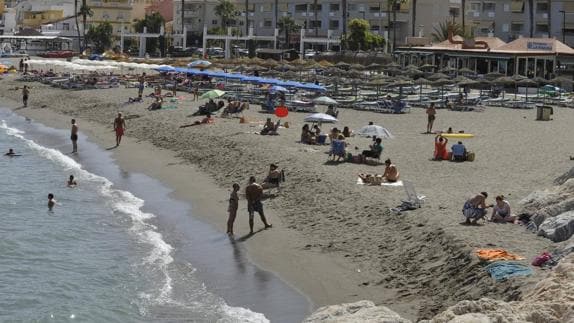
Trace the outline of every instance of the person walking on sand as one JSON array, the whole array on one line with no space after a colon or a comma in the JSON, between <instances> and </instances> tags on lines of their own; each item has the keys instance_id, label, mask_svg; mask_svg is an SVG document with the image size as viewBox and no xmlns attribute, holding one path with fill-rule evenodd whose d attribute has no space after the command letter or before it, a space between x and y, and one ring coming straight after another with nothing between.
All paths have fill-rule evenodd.
<instances>
[{"instance_id":1,"label":"person walking on sand","mask_svg":"<svg viewBox=\"0 0 574 323\"><path fill-rule=\"evenodd\" d=\"M254 233L253 229L254 223L254 216L255 212L259 213L261 219L265 226L265 229L273 227L268 223L264 215L263 208L261 200L263 194L263 190L261 185L257 184L254 176L249 177L249 184L246 188L245 193L247 198L249 218L250 234Z\"/></svg>"},{"instance_id":2,"label":"person walking on sand","mask_svg":"<svg viewBox=\"0 0 574 323\"><path fill-rule=\"evenodd\" d=\"M235 183L234 183L232 187L233 187L232 192L230 193L228 209L229 217L228 215L227 228L227 234L231 236L234 236L233 227L236 216L238 208L239 200L238 196L238 192L240 188L239 184Z\"/></svg>"},{"instance_id":3,"label":"person walking on sand","mask_svg":"<svg viewBox=\"0 0 574 323\"><path fill-rule=\"evenodd\" d=\"M73 149L72 153L77 153L77 148L78 132L79 128L77 124L75 119L71 119L71 135L70 139L71 139L73 145Z\"/></svg>"},{"instance_id":4,"label":"person walking on sand","mask_svg":"<svg viewBox=\"0 0 574 323\"><path fill-rule=\"evenodd\" d=\"M121 112L120 111L114 121L114 128L116 135L116 147L120 145L122 136L123 136L126 126L125 120L123 117Z\"/></svg>"},{"instance_id":5,"label":"person walking on sand","mask_svg":"<svg viewBox=\"0 0 574 323\"><path fill-rule=\"evenodd\" d=\"M23 103L24 107L27 107L29 95L30 93L29 89L25 84L22 90L22 95Z\"/></svg>"},{"instance_id":6,"label":"person walking on sand","mask_svg":"<svg viewBox=\"0 0 574 323\"><path fill-rule=\"evenodd\" d=\"M22 73L23 73L24 67L24 61L22 58L19 62L19 72Z\"/></svg>"},{"instance_id":7,"label":"person walking on sand","mask_svg":"<svg viewBox=\"0 0 574 323\"><path fill-rule=\"evenodd\" d=\"M141 98L142 98L145 84L146 75L145 71L138 79L138 97Z\"/></svg>"},{"instance_id":8,"label":"person walking on sand","mask_svg":"<svg viewBox=\"0 0 574 323\"><path fill-rule=\"evenodd\" d=\"M436 111L434 103L431 103L429 107L426 109L427 119L427 133L432 133L432 129L433 127L434 121L436 118Z\"/></svg>"}]
</instances>

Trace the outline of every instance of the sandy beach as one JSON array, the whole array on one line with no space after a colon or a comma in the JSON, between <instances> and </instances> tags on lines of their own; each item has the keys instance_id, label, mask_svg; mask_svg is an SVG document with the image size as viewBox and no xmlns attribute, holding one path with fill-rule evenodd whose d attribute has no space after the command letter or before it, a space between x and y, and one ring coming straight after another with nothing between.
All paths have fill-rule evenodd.
<instances>
[{"instance_id":1,"label":"sandy beach","mask_svg":"<svg viewBox=\"0 0 574 323\"><path fill-rule=\"evenodd\" d=\"M475 138L464 141L468 149L476 153L475 162L456 163L431 161L434 136L425 134L426 116L422 109L413 109L409 114L393 115L341 109L336 127L358 129L371 121L389 129L396 138L385 140L382 159L390 158L400 170L402 179L412 181L418 193L427 196L423 208L398 215L390 212L388 208L396 207L405 195L402 187L356 185L357 173L382 173L385 167L345 163L335 164L327 162L329 146L311 146L298 143L305 113L290 113L286 119L291 127L279 129L279 136L257 136L267 115L259 113L254 105L244 114L251 123L241 124L237 118L215 118L215 124L179 129L180 125L191 123L199 118L190 116L203 101L193 102L189 94L183 92L175 110L147 111L151 98L142 103L125 105L129 97L137 96L137 89L117 89L70 91L55 89L39 83L21 83L11 75L5 76L0 85L3 101L19 113L53 127L68 128L70 117L78 120L81 132L105 149L114 146L113 119L119 110L127 117L126 139L112 152L121 167L144 173L161 180L173 189L175 198L192 201L195 213L225 231L228 190L235 181L244 187L250 175L263 179L270 163L276 163L285 171L286 181L275 196L264 201L265 210L274 226L247 239L241 239L248 232L246 202L241 199L236 231L237 238L245 243L252 259L259 265L274 272L310 298L316 307L366 299L388 307L409 319L429 318L460 300L487 297L504 300L515 300L548 274L539 270L531 277L499 283L494 282L482 268L473 252L476 248L491 247L502 248L525 257L524 263L552 246L552 242L528 232L520 225L487 223L479 226L460 226L462 205L467 198L481 191L489 192L488 203L493 203L495 195L504 194L516 212L520 209L519 201L535 190L552 185L553 180L572 167L574 110L555 108L552 122L535 121L535 111L489 107L483 112L458 112L438 110L435 128L445 130L449 127L475 134ZM353 137L348 140L350 151L355 154L368 147L371 139ZM19 89L25 84L31 85L29 108L21 108ZM333 125L323 124L322 131L327 132ZM256 219L256 229L263 226Z\"/></svg>"}]
</instances>

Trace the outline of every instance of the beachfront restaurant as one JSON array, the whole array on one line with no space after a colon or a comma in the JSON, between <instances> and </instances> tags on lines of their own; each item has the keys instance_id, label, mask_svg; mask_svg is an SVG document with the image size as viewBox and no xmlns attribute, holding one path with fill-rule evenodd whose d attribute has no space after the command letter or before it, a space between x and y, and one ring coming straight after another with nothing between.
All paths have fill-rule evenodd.
<instances>
[{"instance_id":1,"label":"beachfront restaurant","mask_svg":"<svg viewBox=\"0 0 574 323\"><path fill-rule=\"evenodd\" d=\"M472 71L477 74L485 74L496 72L506 76L518 75L551 79L557 75L574 69L574 49L553 38L519 38L511 42L507 43L496 37L477 37L467 41L458 36L454 36L442 42L425 46L407 46L399 48L394 52L400 65L405 66L410 64L419 65L430 65L435 66L437 70L458 70L463 69Z\"/></svg>"}]
</instances>

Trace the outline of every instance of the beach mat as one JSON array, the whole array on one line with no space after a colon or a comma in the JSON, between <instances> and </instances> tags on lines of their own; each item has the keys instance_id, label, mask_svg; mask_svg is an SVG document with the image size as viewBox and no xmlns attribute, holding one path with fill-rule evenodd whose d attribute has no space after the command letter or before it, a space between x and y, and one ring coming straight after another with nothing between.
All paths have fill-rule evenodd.
<instances>
[{"instance_id":1,"label":"beach mat","mask_svg":"<svg viewBox=\"0 0 574 323\"><path fill-rule=\"evenodd\" d=\"M404 186L403 185L403 182L400 180L396 182L384 182L379 185L381 186L400 187ZM362 180L361 178L357 178L357 185L366 185Z\"/></svg>"},{"instance_id":2,"label":"beach mat","mask_svg":"<svg viewBox=\"0 0 574 323\"><path fill-rule=\"evenodd\" d=\"M513 277L524 276L528 276L532 274L533 270L529 267L525 265L519 263L506 261L497 261L489 265L484 269L498 282L503 281L509 278Z\"/></svg>"},{"instance_id":3,"label":"beach mat","mask_svg":"<svg viewBox=\"0 0 574 323\"><path fill-rule=\"evenodd\" d=\"M482 260L488 261L511 260L522 260L525 258L518 255L513 254L503 249L476 249L476 255Z\"/></svg>"}]
</instances>

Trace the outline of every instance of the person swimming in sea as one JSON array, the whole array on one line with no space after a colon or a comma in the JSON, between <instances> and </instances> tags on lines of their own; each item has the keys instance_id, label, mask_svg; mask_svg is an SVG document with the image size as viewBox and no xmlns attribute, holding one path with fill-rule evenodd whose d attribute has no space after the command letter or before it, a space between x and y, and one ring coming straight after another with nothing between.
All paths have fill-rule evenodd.
<instances>
[{"instance_id":1,"label":"person swimming in sea","mask_svg":"<svg viewBox=\"0 0 574 323\"><path fill-rule=\"evenodd\" d=\"M20 155L15 153L13 149L11 147L8 152L3 155L7 156L12 157L18 156L22 156Z\"/></svg>"},{"instance_id":2,"label":"person swimming in sea","mask_svg":"<svg viewBox=\"0 0 574 323\"><path fill-rule=\"evenodd\" d=\"M77 186L77 183L73 175L71 175L70 174L69 179L67 182L67 186L69 187L73 187Z\"/></svg>"},{"instance_id":3,"label":"person swimming in sea","mask_svg":"<svg viewBox=\"0 0 574 323\"><path fill-rule=\"evenodd\" d=\"M51 193L49 193L48 196L48 207L51 212L53 208L56 204L57 203L55 199L54 200L54 195Z\"/></svg>"}]
</instances>

